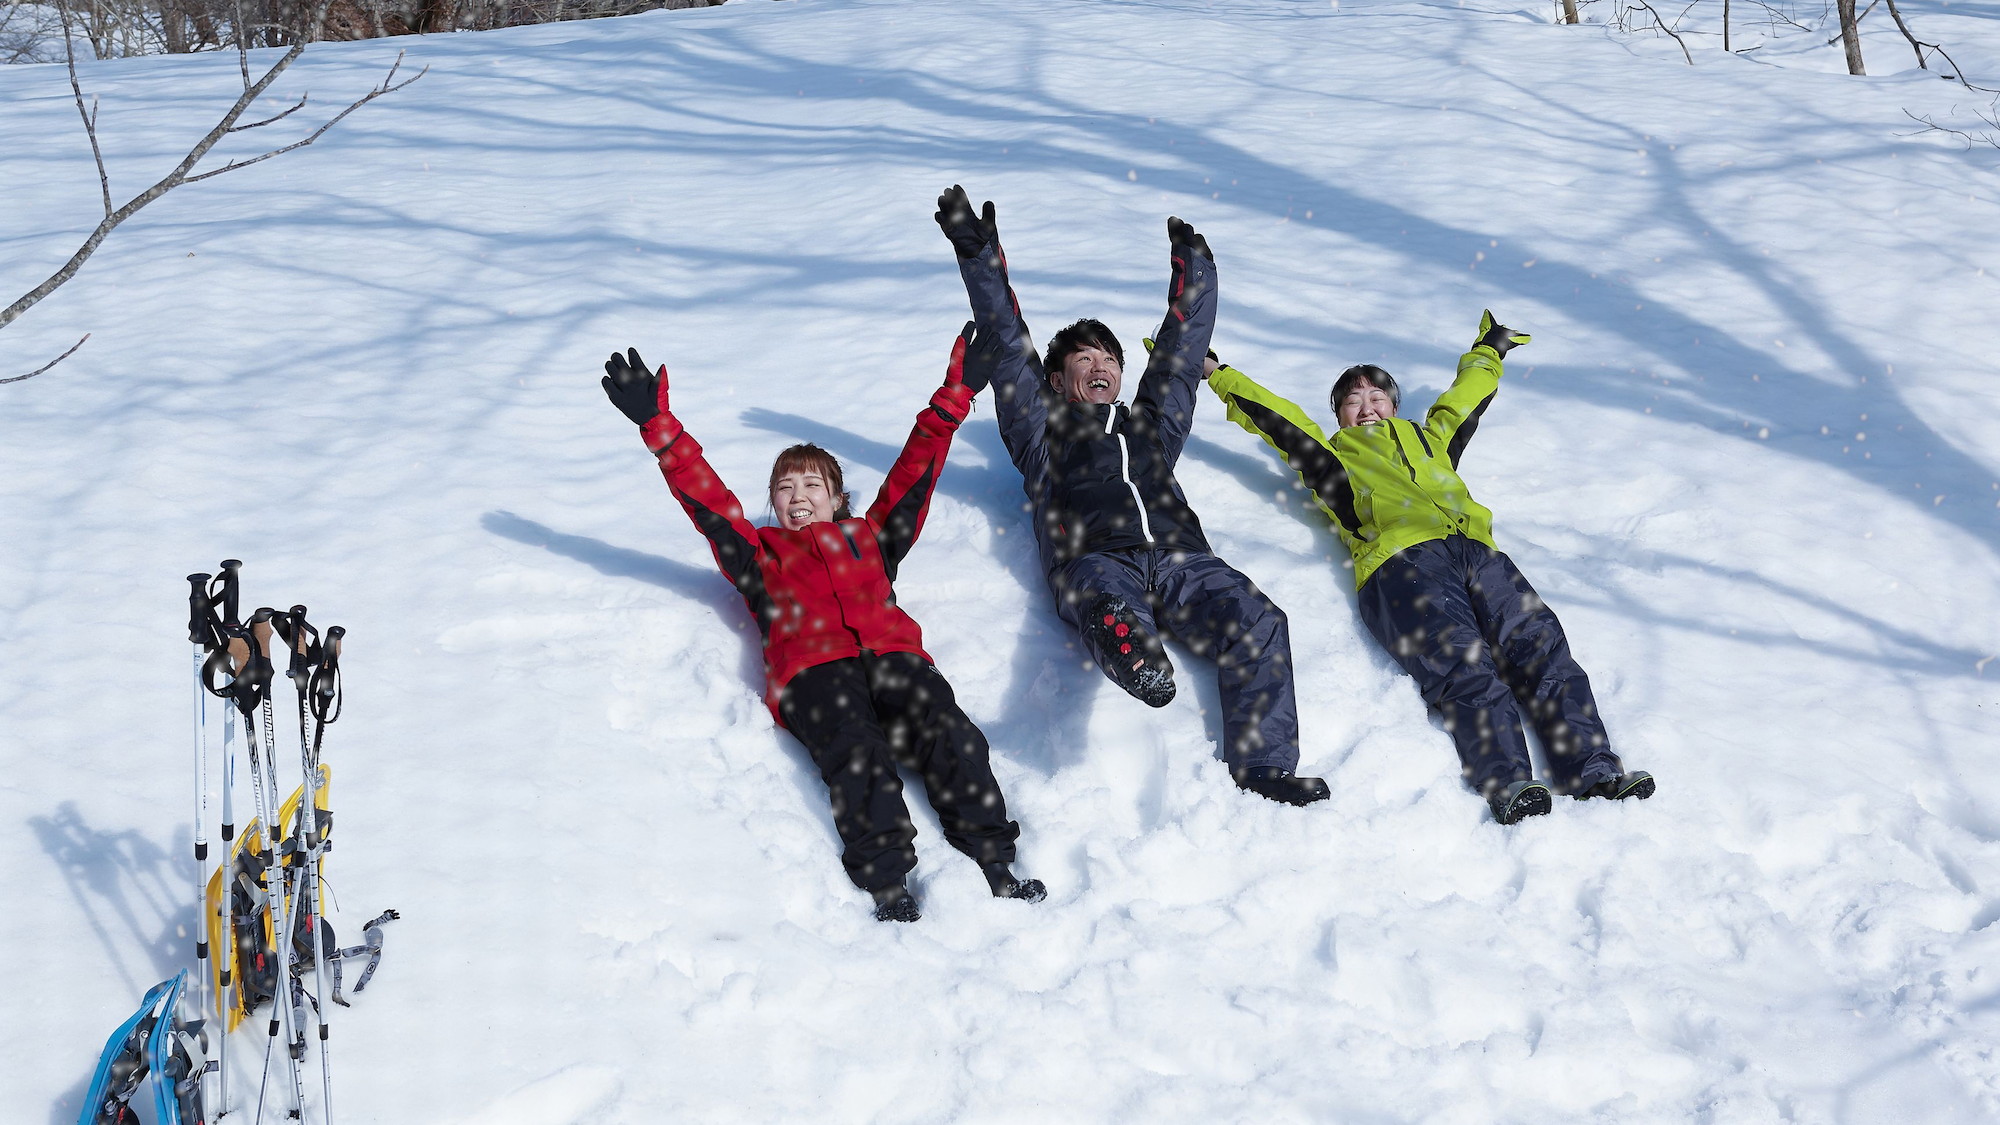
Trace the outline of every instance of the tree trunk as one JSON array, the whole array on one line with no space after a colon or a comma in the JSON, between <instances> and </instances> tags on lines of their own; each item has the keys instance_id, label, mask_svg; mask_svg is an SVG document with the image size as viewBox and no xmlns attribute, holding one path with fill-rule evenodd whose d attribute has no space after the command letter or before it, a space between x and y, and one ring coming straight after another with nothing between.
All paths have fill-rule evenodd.
<instances>
[{"instance_id":1,"label":"tree trunk","mask_svg":"<svg viewBox=\"0 0 2000 1125\"><path fill-rule=\"evenodd\" d=\"M1865 71L1860 47L1855 6L1856 0L1838 0L1838 10L1842 39L1848 68L1851 75L1864 75Z\"/></svg>"},{"instance_id":2,"label":"tree trunk","mask_svg":"<svg viewBox=\"0 0 2000 1125\"><path fill-rule=\"evenodd\" d=\"M1730 0L1724 0L1722 13L1723 37L1723 45L1726 53L1731 51L1730 22Z\"/></svg>"},{"instance_id":3,"label":"tree trunk","mask_svg":"<svg viewBox=\"0 0 2000 1125\"><path fill-rule=\"evenodd\" d=\"M1579 14L1575 0L1563 0L1564 22L1572 25L1580 23Z\"/></svg>"}]
</instances>

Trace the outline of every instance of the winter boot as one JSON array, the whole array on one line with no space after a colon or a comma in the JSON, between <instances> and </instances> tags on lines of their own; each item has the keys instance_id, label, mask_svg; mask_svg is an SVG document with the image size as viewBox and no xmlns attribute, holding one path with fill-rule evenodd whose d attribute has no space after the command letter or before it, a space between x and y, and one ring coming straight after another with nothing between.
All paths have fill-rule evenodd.
<instances>
[{"instance_id":1,"label":"winter boot","mask_svg":"<svg viewBox=\"0 0 2000 1125\"><path fill-rule=\"evenodd\" d=\"M1163 707L1173 699L1176 691L1171 663L1158 638L1149 632L1123 599L1109 595L1098 600L1084 618L1085 638L1095 651L1100 665L1121 688L1152 707Z\"/></svg>"},{"instance_id":2,"label":"winter boot","mask_svg":"<svg viewBox=\"0 0 2000 1125\"><path fill-rule=\"evenodd\" d=\"M914 922L920 919L918 904L905 885L898 884L871 892L876 905L875 918L879 921Z\"/></svg>"},{"instance_id":3,"label":"winter boot","mask_svg":"<svg viewBox=\"0 0 2000 1125\"><path fill-rule=\"evenodd\" d=\"M1548 814L1552 807L1552 794L1544 783L1528 779L1494 785L1487 794L1487 799L1496 821L1503 825L1511 825L1526 817Z\"/></svg>"},{"instance_id":4,"label":"winter boot","mask_svg":"<svg viewBox=\"0 0 2000 1125\"><path fill-rule=\"evenodd\" d=\"M1654 778L1647 771L1632 771L1601 781L1577 791L1573 796L1577 799L1602 798L1616 800L1629 798L1646 799L1653 795L1656 789Z\"/></svg>"},{"instance_id":5,"label":"winter boot","mask_svg":"<svg viewBox=\"0 0 2000 1125\"><path fill-rule=\"evenodd\" d=\"M994 897L1016 899L1032 903L1042 901L1046 896L1046 889L1043 883L1037 879L1019 880L1013 875L1008 864L1004 862L982 863L981 867Z\"/></svg>"},{"instance_id":6,"label":"winter boot","mask_svg":"<svg viewBox=\"0 0 2000 1125\"><path fill-rule=\"evenodd\" d=\"M1330 790L1321 778L1294 776L1291 771L1278 767L1267 766L1246 768L1235 772L1232 776L1240 788L1280 803L1301 807L1329 798Z\"/></svg>"}]
</instances>

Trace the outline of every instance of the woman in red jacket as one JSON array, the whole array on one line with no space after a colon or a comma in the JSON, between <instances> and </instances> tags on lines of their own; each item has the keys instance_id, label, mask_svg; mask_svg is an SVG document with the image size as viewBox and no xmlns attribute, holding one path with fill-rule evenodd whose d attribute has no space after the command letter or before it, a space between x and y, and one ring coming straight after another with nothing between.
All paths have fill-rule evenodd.
<instances>
[{"instance_id":1,"label":"woman in red jacket","mask_svg":"<svg viewBox=\"0 0 2000 1125\"><path fill-rule=\"evenodd\" d=\"M766 702L779 723L805 744L827 785L848 875L873 896L878 920L916 921L920 914L905 879L915 864L914 832L896 766L917 769L949 843L978 862L995 896L1038 901L1046 895L1040 880L1017 880L1010 871L1020 827L1010 819L989 763L987 741L956 703L951 688L923 650L921 628L897 606L892 585L898 565L917 538L952 439L979 388L964 381L964 355L974 329L969 324L954 347L945 383L931 396L872 506L859 518L850 513L837 460L815 445L796 445L779 454L768 489L779 526L754 526L669 409L667 369L650 372L634 348L607 361L603 386L614 404L638 425L677 500L708 540L719 567L742 595L762 630L767 680Z\"/></svg>"}]
</instances>

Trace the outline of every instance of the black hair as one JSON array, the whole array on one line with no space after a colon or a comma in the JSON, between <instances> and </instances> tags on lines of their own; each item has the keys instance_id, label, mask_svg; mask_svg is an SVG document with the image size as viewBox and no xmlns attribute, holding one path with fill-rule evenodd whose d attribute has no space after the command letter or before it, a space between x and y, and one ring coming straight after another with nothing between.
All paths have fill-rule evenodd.
<instances>
[{"instance_id":1,"label":"black hair","mask_svg":"<svg viewBox=\"0 0 2000 1125\"><path fill-rule=\"evenodd\" d=\"M1334 384L1329 396L1330 405L1337 415L1342 401L1359 385L1365 383L1387 392L1394 407L1400 408L1400 389L1394 378L1386 370L1371 364L1363 364L1350 367L1341 373Z\"/></svg>"},{"instance_id":2,"label":"black hair","mask_svg":"<svg viewBox=\"0 0 2000 1125\"><path fill-rule=\"evenodd\" d=\"M1044 367L1050 378L1054 378L1061 372L1063 364L1069 356L1088 347L1100 348L1114 356L1122 369L1124 365L1124 353L1121 345L1108 326L1095 319L1083 318L1057 332L1046 347Z\"/></svg>"}]
</instances>

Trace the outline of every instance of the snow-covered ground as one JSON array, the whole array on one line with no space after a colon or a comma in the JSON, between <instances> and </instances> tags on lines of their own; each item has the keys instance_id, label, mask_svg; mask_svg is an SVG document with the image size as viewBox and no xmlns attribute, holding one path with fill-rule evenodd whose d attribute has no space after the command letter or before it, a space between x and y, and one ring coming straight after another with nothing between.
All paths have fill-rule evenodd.
<instances>
[{"instance_id":1,"label":"snow-covered ground","mask_svg":"<svg viewBox=\"0 0 2000 1125\"><path fill-rule=\"evenodd\" d=\"M308 603L317 622L346 624L348 711L329 736L339 843L329 863L345 939L384 905L403 910L372 988L332 1024L339 1120L504 1125L674 1121L1978 1122L2000 1114L2000 666L2000 153L1917 131L1909 117L1986 105L1871 37L1869 78L1840 74L1837 49L1770 59L1550 22L1552 4L1242 0L748 1L724 7L484 34L314 47L272 97L354 98L405 48L430 74L298 153L172 193L118 231L76 280L4 332L5 376L94 335L66 365L0 392L0 946L12 968L0 1032L0 1098L9 1120L71 1122L102 1039L150 984L191 961L193 794L182 574L244 557L248 605ZM823 788L762 707L755 630L596 379L607 352L630 344L673 369L677 410L746 497L784 443L820 441L870 495L941 368L965 305L932 200L953 181L994 200L1031 327L1100 314L1134 347L1163 309L1167 213L1196 222L1221 263L1220 354L1316 411L1341 366L1381 362L1419 405L1443 387L1484 306L1533 335L1463 463L1505 546L1563 616L1626 761L1661 778L1651 802L1577 805L1504 829L1460 786L1448 739L1356 622L1339 544L1272 456L1205 400L1179 476L1221 553L1273 595L1293 621L1308 769L1333 782L1333 800L1300 812L1237 793L1221 768L1207 667L1182 653L1182 699L1152 712L1080 666L1035 570L1019 489L985 405L963 432L899 594L984 730L1047 903L995 902L919 800L921 923L878 925L840 871ZM0 68L0 298L45 277L97 219L94 173L60 67ZM165 171L235 92L235 59L213 55L84 65L120 200ZM1906 2L1904 13L1975 75L2000 80L2000 2Z\"/></svg>"}]
</instances>

